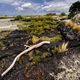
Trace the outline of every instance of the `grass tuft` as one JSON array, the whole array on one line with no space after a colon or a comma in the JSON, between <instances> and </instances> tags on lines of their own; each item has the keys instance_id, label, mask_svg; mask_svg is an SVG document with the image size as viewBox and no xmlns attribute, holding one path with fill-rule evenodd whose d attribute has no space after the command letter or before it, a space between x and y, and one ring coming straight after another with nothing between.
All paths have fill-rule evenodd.
<instances>
[{"instance_id":1,"label":"grass tuft","mask_svg":"<svg viewBox=\"0 0 80 80\"><path fill-rule=\"evenodd\" d=\"M55 51L59 53L64 53L62 52L68 51L67 46L68 46L68 42L65 43L65 42L61 45L58 46L60 47L55 48Z\"/></svg>"}]
</instances>

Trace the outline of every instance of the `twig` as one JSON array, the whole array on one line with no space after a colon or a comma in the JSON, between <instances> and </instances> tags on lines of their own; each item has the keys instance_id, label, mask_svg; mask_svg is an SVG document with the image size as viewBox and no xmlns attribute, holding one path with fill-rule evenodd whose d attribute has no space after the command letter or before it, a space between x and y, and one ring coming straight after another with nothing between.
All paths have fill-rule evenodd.
<instances>
[{"instance_id":1,"label":"twig","mask_svg":"<svg viewBox=\"0 0 80 80\"><path fill-rule=\"evenodd\" d=\"M15 58L12 63L1 75L2 77L8 73L14 66L17 60L24 54L34 49L35 48L37 48L43 45L44 44L50 44L50 42L48 41L44 41L39 43L35 45L34 45L23 51L15 57Z\"/></svg>"},{"instance_id":2,"label":"twig","mask_svg":"<svg viewBox=\"0 0 80 80\"><path fill-rule=\"evenodd\" d=\"M26 50L28 48L32 46L24 45Z\"/></svg>"}]
</instances>

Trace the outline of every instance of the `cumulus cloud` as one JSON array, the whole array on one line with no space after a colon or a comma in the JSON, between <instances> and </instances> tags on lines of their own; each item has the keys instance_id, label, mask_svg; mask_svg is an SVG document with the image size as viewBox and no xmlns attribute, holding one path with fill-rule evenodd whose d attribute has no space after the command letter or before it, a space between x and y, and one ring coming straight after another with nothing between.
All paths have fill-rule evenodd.
<instances>
[{"instance_id":1,"label":"cumulus cloud","mask_svg":"<svg viewBox=\"0 0 80 80\"><path fill-rule=\"evenodd\" d=\"M29 3L24 3L16 8L16 10L23 11L25 9L27 9L30 8L28 9L32 8L32 4L28 2Z\"/></svg>"},{"instance_id":2,"label":"cumulus cloud","mask_svg":"<svg viewBox=\"0 0 80 80\"><path fill-rule=\"evenodd\" d=\"M21 7L17 7L16 10L21 11L25 10Z\"/></svg>"},{"instance_id":3,"label":"cumulus cloud","mask_svg":"<svg viewBox=\"0 0 80 80\"><path fill-rule=\"evenodd\" d=\"M40 11L41 5L34 3L28 2L21 5L22 6L17 7L17 10L21 11L25 10L29 10L27 11L32 10L38 12L39 9Z\"/></svg>"},{"instance_id":4,"label":"cumulus cloud","mask_svg":"<svg viewBox=\"0 0 80 80\"><path fill-rule=\"evenodd\" d=\"M32 7L32 4L30 3L24 3L24 4L20 6L23 8L27 8Z\"/></svg>"},{"instance_id":5,"label":"cumulus cloud","mask_svg":"<svg viewBox=\"0 0 80 80\"><path fill-rule=\"evenodd\" d=\"M24 2L20 0L18 1L19 0L15 1L12 3L10 4L13 6L19 6L24 3Z\"/></svg>"},{"instance_id":6,"label":"cumulus cloud","mask_svg":"<svg viewBox=\"0 0 80 80\"><path fill-rule=\"evenodd\" d=\"M29 3L24 3L16 8L16 10L21 11L22 11L27 8L31 8L32 6L32 4L28 2Z\"/></svg>"}]
</instances>

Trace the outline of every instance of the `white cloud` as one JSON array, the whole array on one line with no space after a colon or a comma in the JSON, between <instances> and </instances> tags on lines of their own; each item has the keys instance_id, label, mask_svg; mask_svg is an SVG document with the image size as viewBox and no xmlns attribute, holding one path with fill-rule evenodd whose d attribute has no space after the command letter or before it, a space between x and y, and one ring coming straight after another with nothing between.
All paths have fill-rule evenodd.
<instances>
[{"instance_id":1,"label":"white cloud","mask_svg":"<svg viewBox=\"0 0 80 80\"><path fill-rule=\"evenodd\" d=\"M25 10L21 7L17 7L16 10L18 11L22 11Z\"/></svg>"},{"instance_id":2,"label":"white cloud","mask_svg":"<svg viewBox=\"0 0 80 80\"><path fill-rule=\"evenodd\" d=\"M29 3L24 3L16 8L16 10L20 11L24 11L23 10L32 8L32 4L28 2Z\"/></svg>"},{"instance_id":3,"label":"white cloud","mask_svg":"<svg viewBox=\"0 0 80 80\"><path fill-rule=\"evenodd\" d=\"M14 1L11 5L15 6L19 6L25 2L19 1Z\"/></svg>"},{"instance_id":4,"label":"white cloud","mask_svg":"<svg viewBox=\"0 0 80 80\"><path fill-rule=\"evenodd\" d=\"M49 3L45 4L46 5L42 7L42 10L44 10L48 12L49 11L55 11L53 12L58 11L62 11L63 13L64 10L69 8L69 7L66 3L62 2L53 2Z\"/></svg>"},{"instance_id":5,"label":"white cloud","mask_svg":"<svg viewBox=\"0 0 80 80\"><path fill-rule=\"evenodd\" d=\"M30 3L24 3L24 4L20 6L23 8L27 8L32 7L32 4Z\"/></svg>"},{"instance_id":6,"label":"white cloud","mask_svg":"<svg viewBox=\"0 0 80 80\"><path fill-rule=\"evenodd\" d=\"M41 5L34 3L27 2L27 3L22 4L21 6L17 7L17 10L21 11L25 10L29 10L27 11L32 10L38 12L39 9L40 11Z\"/></svg>"},{"instance_id":7,"label":"white cloud","mask_svg":"<svg viewBox=\"0 0 80 80\"><path fill-rule=\"evenodd\" d=\"M27 2L29 3L24 3L17 7L16 10L21 11L28 9L30 9L34 6L32 6L32 3Z\"/></svg>"}]
</instances>

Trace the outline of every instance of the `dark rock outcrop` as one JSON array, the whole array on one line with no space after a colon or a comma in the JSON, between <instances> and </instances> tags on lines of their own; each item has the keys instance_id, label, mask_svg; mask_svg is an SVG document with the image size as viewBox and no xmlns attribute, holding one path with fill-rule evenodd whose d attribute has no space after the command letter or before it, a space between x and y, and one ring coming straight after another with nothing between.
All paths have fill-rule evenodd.
<instances>
[{"instance_id":1,"label":"dark rock outcrop","mask_svg":"<svg viewBox=\"0 0 80 80\"><path fill-rule=\"evenodd\" d=\"M4 47L4 49L2 49L0 51L0 60L3 58L14 55L14 54L18 54L25 49L25 46L23 45L30 45L31 40L31 36L25 32L20 30L14 30L16 31L12 31L9 35L2 39L1 40L4 46L2 46L2 48Z\"/></svg>"},{"instance_id":2,"label":"dark rock outcrop","mask_svg":"<svg viewBox=\"0 0 80 80\"><path fill-rule=\"evenodd\" d=\"M71 47L75 47L80 45L80 31L73 30L73 29L69 27L64 25L64 23L60 23L62 24L59 24L57 28L60 33L62 36L63 40L68 41L69 41L69 46Z\"/></svg>"}]
</instances>

